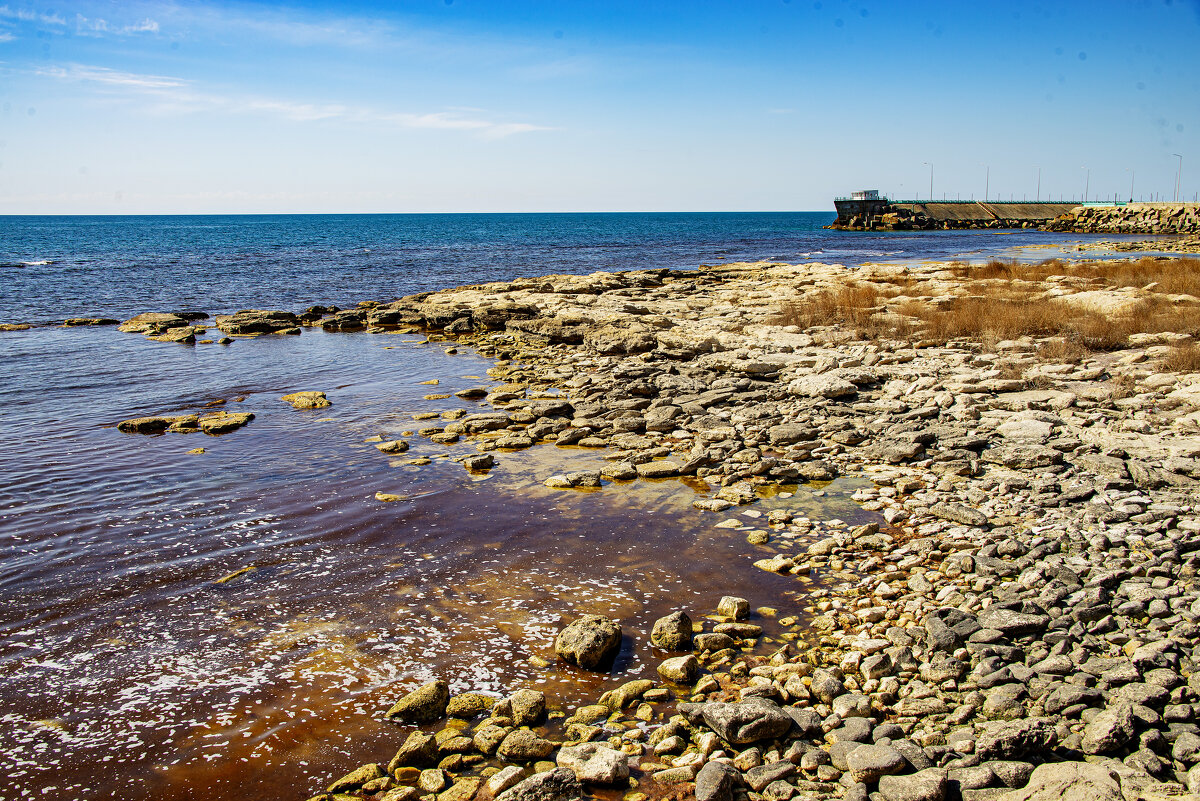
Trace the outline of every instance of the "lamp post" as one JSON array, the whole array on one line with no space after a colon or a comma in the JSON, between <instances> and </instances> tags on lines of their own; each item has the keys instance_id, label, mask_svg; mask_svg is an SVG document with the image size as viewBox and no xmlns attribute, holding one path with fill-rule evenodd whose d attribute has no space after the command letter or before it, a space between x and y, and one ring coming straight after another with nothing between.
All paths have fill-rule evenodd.
<instances>
[{"instance_id":1,"label":"lamp post","mask_svg":"<svg viewBox=\"0 0 1200 801\"><path fill-rule=\"evenodd\" d=\"M1086 169L1085 190L1083 197L1083 202L1086 203L1088 194L1090 189L1090 168L1081 165L1081 169Z\"/></svg>"},{"instance_id":2,"label":"lamp post","mask_svg":"<svg viewBox=\"0 0 1200 801\"><path fill-rule=\"evenodd\" d=\"M1037 193L1036 198L1040 203L1040 189L1041 171L1041 167L1037 165Z\"/></svg>"},{"instance_id":3,"label":"lamp post","mask_svg":"<svg viewBox=\"0 0 1200 801\"><path fill-rule=\"evenodd\" d=\"M1126 168L1127 171L1131 172L1131 184L1129 196L1129 202L1132 203L1134 194L1134 187L1135 171L1131 168Z\"/></svg>"},{"instance_id":4,"label":"lamp post","mask_svg":"<svg viewBox=\"0 0 1200 801\"><path fill-rule=\"evenodd\" d=\"M1175 202L1179 201L1180 183L1182 160L1182 154L1171 154L1179 159L1177 171L1177 177L1175 187Z\"/></svg>"},{"instance_id":5,"label":"lamp post","mask_svg":"<svg viewBox=\"0 0 1200 801\"><path fill-rule=\"evenodd\" d=\"M922 165L929 166L930 170L930 192L929 196L931 203L933 200L933 162L926 162Z\"/></svg>"},{"instance_id":6,"label":"lamp post","mask_svg":"<svg viewBox=\"0 0 1200 801\"><path fill-rule=\"evenodd\" d=\"M986 204L988 197L990 185L990 165L985 165L986 169L985 176L985 188L984 201Z\"/></svg>"}]
</instances>

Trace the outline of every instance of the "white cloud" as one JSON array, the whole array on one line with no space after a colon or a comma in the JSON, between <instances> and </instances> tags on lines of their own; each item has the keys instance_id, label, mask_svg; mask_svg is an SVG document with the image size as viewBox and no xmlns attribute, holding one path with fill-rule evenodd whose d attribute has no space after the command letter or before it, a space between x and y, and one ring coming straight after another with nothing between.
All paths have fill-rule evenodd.
<instances>
[{"instance_id":1,"label":"white cloud","mask_svg":"<svg viewBox=\"0 0 1200 801\"><path fill-rule=\"evenodd\" d=\"M384 110L367 107L315 103L251 96L224 95L196 90L191 82L175 77L129 73L101 67L74 64L63 67L49 67L36 69L34 74L65 81L98 84L113 91L122 91L153 101L143 109L152 113L179 115L188 113L221 112L232 114L256 113L272 115L296 122L338 120L358 123L385 124L407 129L429 129L473 132L484 139L496 139L516 134L554 129L529 123L502 122L485 118L479 109L455 109L446 111L419 113Z\"/></svg>"},{"instance_id":2,"label":"white cloud","mask_svg":"<svg viewBox=\"0 0 1200 801\"><path fill-rule=\"evenodd\" d=\"M12 33L4 31L0 31L0 42L4 42L13 41L16 37Z\"/></svg>"},{"instance_id":3,"label":"white cloud","mask_svg":"<svg viewBox=\"0 0 1200 801\"><path fill-rule=\"evenodd\" d=\"M97 36L109 34L114 35L129 35L141 33L158 33L161 25L155 20L148 17L126 24L112 23L102 18L90 18L77 13L73 20L75 33L83 35ZM11 20L21 23L32 23L39 27L62 33L68 32L69 20L55 12L41 13L24 8L14 8L7 5L0 5L0 18Z\"/></svg>"}]
</instances>

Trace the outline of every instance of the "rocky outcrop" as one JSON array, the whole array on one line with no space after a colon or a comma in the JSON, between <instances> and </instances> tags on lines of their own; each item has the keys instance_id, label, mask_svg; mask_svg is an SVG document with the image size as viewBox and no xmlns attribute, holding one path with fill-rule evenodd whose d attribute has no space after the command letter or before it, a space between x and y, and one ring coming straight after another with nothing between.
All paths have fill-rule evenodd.
<instances>
[{"instance_id":1,"label":"rocky outcrop","mask_svg":"<svg viewBox=\"0 0 1200 801\"><path fill-rule=\"evenodd\" d=\"M269 310L243 310L230 315L217 315L214 321L218 329L227 334L234 335L279 334L300 334L300 321L296 314L287 311Z\"/></svg>"}]
</instances>

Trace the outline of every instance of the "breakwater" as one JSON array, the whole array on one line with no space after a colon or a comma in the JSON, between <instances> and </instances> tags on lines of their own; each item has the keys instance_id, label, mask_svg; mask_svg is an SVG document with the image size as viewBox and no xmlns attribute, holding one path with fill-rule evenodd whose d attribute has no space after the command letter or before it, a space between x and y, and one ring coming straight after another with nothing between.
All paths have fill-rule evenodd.
<instances>
[{"instance_id":1,"label":"breakwater","mask_svg":"<svg viewBox=\"0 0 1200 801\"><path fill-rule=\"evenodd\" d=\"M836 230L877 231L938 230L992 228L1039 228L1049 221L1068 214L1077 206L1073 203L1041 202L1009 202L941 201L937 202L895 201L880 198L866 200L836 199L837 219L829 227Z\"/></svg>"},{"instance_id":2,"label":"breakwater","mask_svg":"<svg viewBox=\"0 0 1200 801\"><path fill-rule=\"evenodd\" d=\"M1101 207L1083 206L1075 207L1047 223L1044 229L1057 232L1178 235L1200 233L1200 203L1131 203L1117 207Z\"/></svg>"}]
</instances>

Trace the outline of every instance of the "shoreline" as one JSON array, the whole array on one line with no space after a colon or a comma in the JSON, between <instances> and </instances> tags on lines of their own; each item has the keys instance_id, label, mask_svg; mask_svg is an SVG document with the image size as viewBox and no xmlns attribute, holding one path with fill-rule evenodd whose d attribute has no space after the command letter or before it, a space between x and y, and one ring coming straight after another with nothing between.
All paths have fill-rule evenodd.
<instances>
[{"instance_id":1,"label":"shoreline","mask_svg":"<svg viewBox=\"0 0 1200 801\"><path fill-rule=\"evenodd\" d=\"M811 543L781 514L770 521L772 541L808 546L756 563L761 569L801 576L828 571L843 583L811 594L814 614L812 640L800 656L786 647L767 660L696 649L707 674L656 732L646 745L629 725L663 719L653 700L622 716L623 702L583 712L610 725L545 745L560 756L505 798L534 797L564 763L586 777L577 749L608 734L608 745L640 761L638 794L673 787L716 801L742 786L763 798L862 796L873 787L885 798L944 798L950 785L964 798L995 798L1026 784L1063 783L1098 794L1117 787L1166 793L1183 789L1162 779L1196 781L1187 745L1194 733L1196 619L1194 503L1200 442L1195 410L1165 430L1144 419L1162 401L1196 409L1200 382L1180 384L1165 373L1136 369L1174 338L1144 335L1137 345L1070 366L1029 358L1038 342L999 342L990 354L977 346L915 347L903 342L863 344L829 326L816 334L745 318L756 297L772 307L781 287L836 285L847 273L824 265L759 265L703 269L688 291L670 291L694 276L657 271L532 279L426 294L371 313L409 315L405 323L438 324L457 342L502 359L489 375L512 384L563 381L557 366L568 360L602 378L566 382L575 393L643 398L604 427L576 406L571 426L539 419L517 426L548 425L622 452L616 468L642 476L693 475L721 486L696 505L723 513L753 499L756 478L818 480L855 469L874 479L879 489L860 493L865 508L881 510L889 526L836 531ZM543 296L554 313L506 320L505 333L465 334L462 322L518 312L528 295ZM465 774L437 795L440 800L500 794L516 773L487 785ZM669 389L642 387L648 377L687 376L687 367L719 377L706 390L671 379ZM780 723L762 739L728 729L726 715ZM547 476L550 486L595 486L605 476ZM632 681L619 698L634 703L651 688ZM415 798L423 794L402 784L381 798ZM677 754L657 746L683 732L689 735ZM524 399L496 397L498 408L521 409ZM955 281L945 270L930 270L925 280ZM737 612L715 626L738 632ZM899 274L885 270L855 280L894 279ZM1105 412L1137 423L1111 426ZM330 788L353 789L354 773ZM776 414L758 414L764 404L777 404ZM1113 753L1126 759L1094 768ZM1140 393L1124 394L1130 376ZM668 392L677 403L653 404ZM575 797L572 784L554 797ZM1024 365L1013 377L1006 360ZM713 610L681 610L699 618Z\"/></svg>"},{"instance_id":2,"label":"shoreline","mask_svg":"<svg viewBox=\"0 0 1200 801\"><path fill-rule=\"evenodd\" d=\"M466 437L495 458L518 458L522 448L578 437L612 456L613 473L544 477L549 486L588 487L613 479L686 477L711 485L705 508L737 523L739 509L752 509L758 486L860 473L877 483L858 500L885 518L883 529L819 526L768 516L768 537L780 556L762 559L762 569L798 578L827 574L841 583L810 593L813 609L778 610L781 617L812 614L814 636L804 649L767 658L739 656L738 643L757 639L737 608L703 632L734 637L695 654L717 686L663 684L682 701L704 702L667 719L662 694L635 681L601 709L575 710L576 734L640 756L638 792L663 797L679 792L717 801L741 787L762 798L842 796L874 789L885 797L943 797L956 784L964 798L997 798L1028 777L1043 754L1073 766L1085 755L1126 755L1116 778L1075 766L1070 781L1135 787L1180 774L1196 751L1173 756L1181 737L1186 745L1200 687L1188 679L1196 659L1195 533L1200 383L1149 368L1187 340L1149 333L1123 349L1068 354L1054 336L981 343L886 337L870 327L916 299L934 308L980 280L942 265L848 269L832 265L758 263L685 271L655 270L537 278L445 290L312 319L331 331L417 327L497 360L489 403L504 414L469 415L425 434ZM517 774L485 786L477 735L502 717L480 701L471 738L455 723L435 746L436 764L450 758L456 776L423 775L402 759L384 777L368 767L330 786L352 791L372 782L391 801L436 794L439 801L489 796ZM804 305L850 284L917 291L810 326ZM553 740L537 736L532 751L507 750L518 764L536 763L554 752L578 774L589 760L617 764L610 755L564 750ZM1093 289L1083 278L1042 282L1120 313L1138 293ZM769 735L756 741L727 726L727 716L750 715ZM566 403L535 395L551 385L565 390ZM578 788L562 773L542 772L563 780L566 799ZM848 743L872 742L852 761ZM187 326L172 325L153 335L175 337ZM713 610L687 610L693 621L707 620Z\"/></svg>"}]
</instances>

